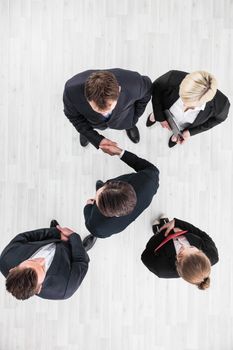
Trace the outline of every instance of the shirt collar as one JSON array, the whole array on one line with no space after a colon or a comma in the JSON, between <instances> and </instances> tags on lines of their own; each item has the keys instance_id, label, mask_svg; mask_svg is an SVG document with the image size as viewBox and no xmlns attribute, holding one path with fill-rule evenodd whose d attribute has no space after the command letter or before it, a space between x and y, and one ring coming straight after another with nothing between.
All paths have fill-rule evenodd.
<instances>
[{"instance_id":1,"label":"shirt collar","mask_svg":"<svg viewBox=\"0 0 233 350\"><path fill-rule=\"evenodd\" d=\"M197 111L204 110L206 106L206 103L205 103L200 106L195 107L193 110L193 111ZM179 103L182 107L183 110L183 105L184 105L182 100L183 99L179 98Z\"/></svg>"}]
</instances>

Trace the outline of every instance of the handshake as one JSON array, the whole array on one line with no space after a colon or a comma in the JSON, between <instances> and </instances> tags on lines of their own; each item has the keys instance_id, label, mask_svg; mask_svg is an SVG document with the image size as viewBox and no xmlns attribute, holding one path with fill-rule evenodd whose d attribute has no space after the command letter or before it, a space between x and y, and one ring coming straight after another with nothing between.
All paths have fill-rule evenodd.
<instances>
[{"instance_id":1,"label":"handshake","mask_svg":"<svg viewBox=\"0 0 233 350\"><path fill-rule=\"evenodd\" d=\"M116 155L120 155L122 151L122 149L118 147L117 143L106 138L105 138L100 142L99 147L103 152L108 154L112 156Z\"/></svg>"}]
</instances>

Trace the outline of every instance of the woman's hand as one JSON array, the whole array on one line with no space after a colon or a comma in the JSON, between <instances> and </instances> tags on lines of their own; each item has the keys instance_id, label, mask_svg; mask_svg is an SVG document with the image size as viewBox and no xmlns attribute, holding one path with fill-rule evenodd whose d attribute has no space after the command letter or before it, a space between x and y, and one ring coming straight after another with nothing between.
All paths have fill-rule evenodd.
<instances>
[{"instance_id":1,"label":"woman's hand","mask_svg":"<svg viewBox=\"0 0 233 350\"><path fill-rule=\"evenodd\" d=\"M175 225L175 221L174 219L165 224L160 228L160 232L165 229L166 229L164 236L167 237L171 230L172 231L174 229Z\"/></svg>"},{"instance_id":2,"label":"woman's hand","mask_svg":"<svg viewBox=\"0 0 233 350\"><path fill-rule=\"evenodd\" d=\"M163 128L167 128L168 130L172 130L171 129L167 121L166 120L161 122L160 123L162 127Z\"/></svg>"}]
</instances>

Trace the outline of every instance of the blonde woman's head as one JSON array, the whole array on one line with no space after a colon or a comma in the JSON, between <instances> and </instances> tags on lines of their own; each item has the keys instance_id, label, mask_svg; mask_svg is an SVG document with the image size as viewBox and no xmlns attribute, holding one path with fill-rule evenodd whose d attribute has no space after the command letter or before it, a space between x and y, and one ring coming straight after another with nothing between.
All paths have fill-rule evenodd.
<instances>
[{"instance_id":1,"label":"blonde woman's head","mask_svg":"<svg viewBox=\"0 0 233 350\"><path fill-rule=\"evenodd\" d=\"M203 105L203 104L208 102L213 99L216 93L217 89L217 81L213 75L205 71L195 71L195 72L188 74L182 81L180 85L179 94L182 100L185 105L194 107Z\"/></svg>"},{"instance_id":2,"label":"blonde woman's head","mask_svg":"<svg viewBox=\"0 0 233 350\"><path fill-rule=\"evenodd\" d=\"M178 274L186 281L192 284L195 284L199 289L203 290L208 288L210 284L210 280L209 276L211 271L211 264L209 258L200 250L194 247L190 247L185 249L177 255L177 259L176 266Z\"/></svg>"}]
</instances>

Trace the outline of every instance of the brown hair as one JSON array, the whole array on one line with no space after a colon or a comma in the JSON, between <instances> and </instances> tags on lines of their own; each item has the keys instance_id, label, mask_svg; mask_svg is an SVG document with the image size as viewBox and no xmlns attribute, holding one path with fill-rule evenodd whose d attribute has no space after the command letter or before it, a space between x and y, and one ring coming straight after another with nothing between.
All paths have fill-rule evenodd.
<instances>
[{"instance_id":1,"label":"brown hair","mask_svg":"<svg viewBox=\"0 0 233 350\"><path fill-rule=\"evenodd\" d=\"M203 290L208 288L210 284L210 280L209 276L211 268L211 264L209 259L201 250L199 251L191 254L180 258L176 263L176 266L178 274L185 280L190 283L197 285L199 289ZM199 281L201 282L196 282Z\"/></svg>"},{"instance_id":2,"label":"brown hair","mask_svg":"<svg viewBox=\"0 0 233 350\"><path fill-rule=\"evenodd\" d=\"M105 109L108 104L108 100L117 100L119 96L119 85L117 80L114 74L110 72L106 71L100 71L91 74L88 78L85 83L85 95L88 101L94 101L100 109Z\"/></svg>"},{"instance_id":3,"label":"brown hair","mask_svg":"<svg viewBox=\"0 0 233 350\"><path fill-rule=\"evenodd\" d=\"M38 285L38 279L37 274L35 270L31 268L24 268L16 267L10 271L6 279L6 287L7 291L13 295L15 297L20 300L24 300L27 299L36 294L36 293L38 289L37 283Z\"/></svg>"},{"instance_id":4,"label":"brown hair","mask_svg":"<svg viewBox=\"0 0 233 350\"><path fill-rule=\"evenodd\" d=\"M99 194L98 201L98 208L103 215L107 217L120 216L124 216L130 214L134 209L137 202L137 197L134 188L129 183L121 181L108 181L104 186L103 191Z\"/></svg>"}]
</instances>

